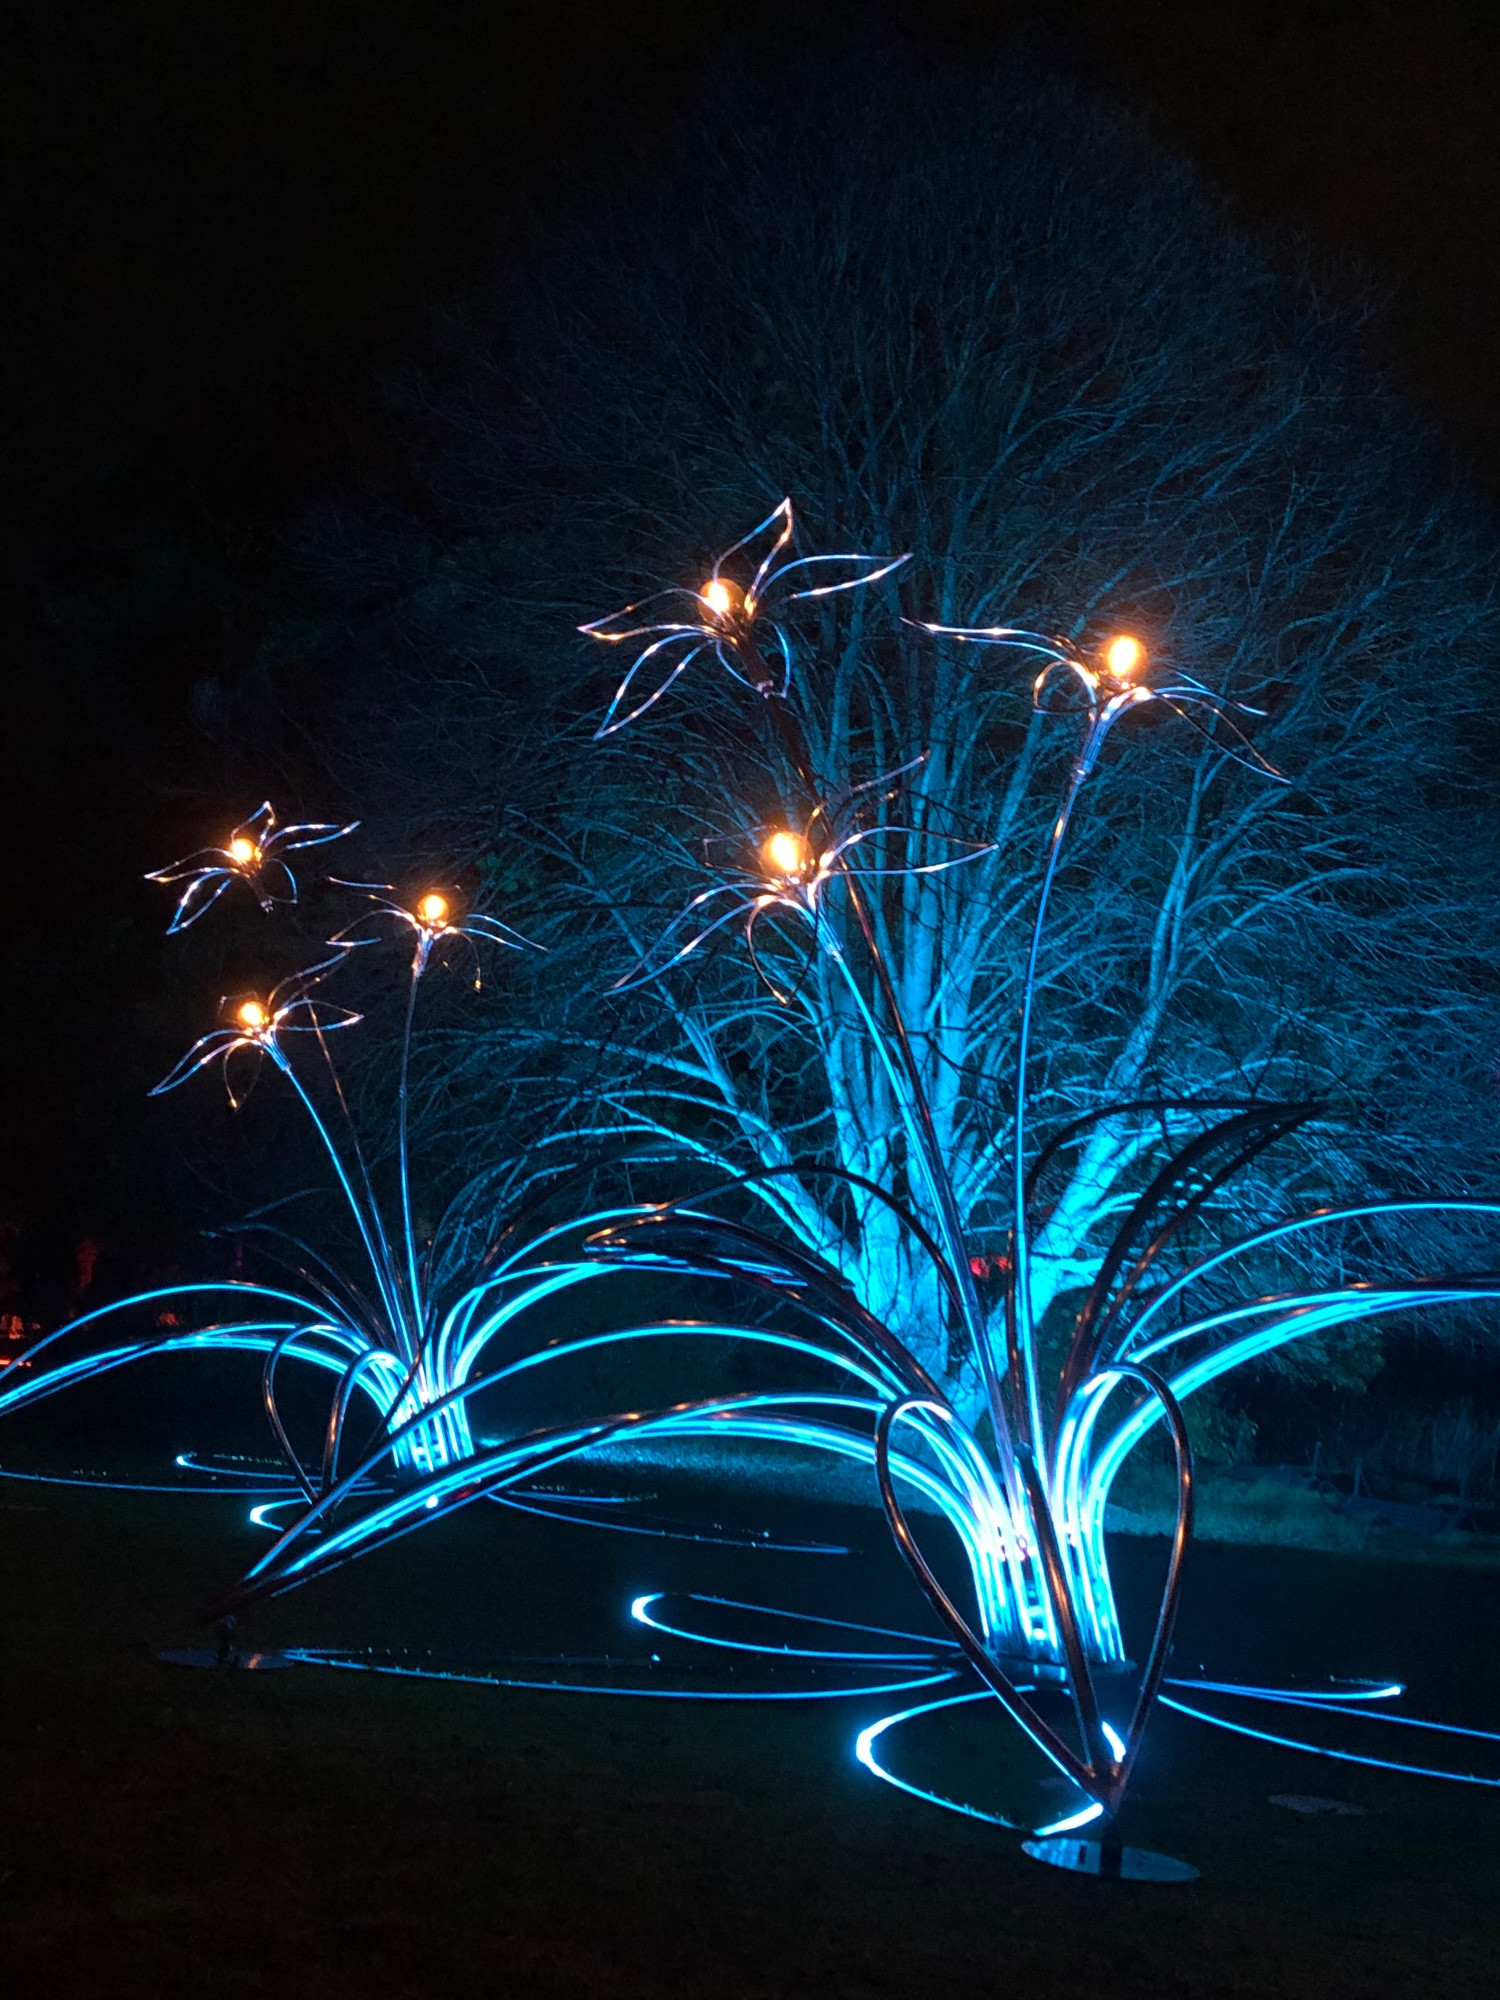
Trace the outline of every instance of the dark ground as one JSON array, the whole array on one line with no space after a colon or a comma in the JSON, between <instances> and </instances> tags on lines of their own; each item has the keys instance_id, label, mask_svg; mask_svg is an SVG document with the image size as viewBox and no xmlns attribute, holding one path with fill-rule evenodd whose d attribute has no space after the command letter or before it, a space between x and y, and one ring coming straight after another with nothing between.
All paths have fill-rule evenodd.
<instances>
[{"instance_id":1,"label":"dark ground","mask_svg":"<svg viewBox=\"0 0 1500 2000\"><path fill-rule=\"evenodd\" d=\"M157 1664L157 1648L195 1638L198 1607L256 1545L241 1502L100 1495L5 1483L0 1541L5 1792L0 1847L0 1963L15 1993L60 1995L702 1995L1064 1994L1404 1996L1493 1994L1498 1980L1496 1792L1392 1776L1249 1744L1160 1713L1141 1769L1127 1838L1192 1858L1204 1879L1184 1889L1101 1885L1040 1868L1021 1857L1016 1836L922 1806L871 1780L850 1755L858 1724L910 1699L742 1707L509 1691L304 1669L271 1675L195 1673ZM920 1616L870 1511L826 1509L818 1525L872 1551L853 1561L697 1550L541 1523L487 1506L257 1615L252 1634L263 1643L394 1643L409 1633L452 1650L632 1645L615 1614L630 1592L673 1579L775 1599L808 1587L873 1602L900 1624ZM1409 1675L1416 1711L1483 1726L1495 1691L1500 1577L1297 1552L1196 1549L1177 1661L1256 1673L1301 1669ZM1286 1791L1332 1795L1367 1808L1362 1817L1301 1820L1267 1800ZM1143 1599L1161 1544L1119 1544L1128 1596Z\"/></svg>"}]
</instances>

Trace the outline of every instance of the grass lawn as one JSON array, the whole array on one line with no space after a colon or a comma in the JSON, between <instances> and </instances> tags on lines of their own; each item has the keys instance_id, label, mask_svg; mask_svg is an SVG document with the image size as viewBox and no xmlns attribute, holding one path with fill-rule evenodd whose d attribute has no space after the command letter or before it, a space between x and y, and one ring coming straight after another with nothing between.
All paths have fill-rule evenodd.
<instances>
[{"instance_id":1,"label":"grass lawn","mask_svg":"<svg viewBox=\"0 0 1500 2000\"><path fill-rule=\"evenodd\" d=\"M1301 1757L1160 1714L1150 1736L1125 1837L1193 1860L1203 1879L1184 1888L1102 1884L1040 1868L1019 1854L1018 1836L924 1806L873 1780L850 1755L856 1728L904 1699L762 1706L532 1693L305 1668L267 1675L183 1671L157 1662L161 1646L195 1642L197 1609L261 1546L239 1501L104 1494L0 1482L3 1816L0 1820L0 1990L15 1996L351 1996L1012 1995L1493 1996L1500 1988L1500 1793ZM630 1593L667 1583L831 1608L918 1628L927 1622L870 1509L817 1508L817 1531L858 1551L845 1559L710 1549L549 1524L485 1505L258 1614L251 1633L261 1643L421 1645L480 1654L635 1646L619 1614ZM1483 1727L1500 1715L1500 1575L1299 1550L1204 1546L1194 1550L1176 1659L1183 1671L1391 1673L1411 1679L1417 1711ZM1120 1542L1124 1596L1143 1624L1162 1544ZM1365 1809L1358 1815L1303 1819L1268 1801L1286 1792L1329 1794ZM759 1494L732 1503L741 1518L789 1524L789 1503ZM991 1739L970 1722L966 1755L1005 1754L999 1716Z\"/></svg>"}]
</instances>

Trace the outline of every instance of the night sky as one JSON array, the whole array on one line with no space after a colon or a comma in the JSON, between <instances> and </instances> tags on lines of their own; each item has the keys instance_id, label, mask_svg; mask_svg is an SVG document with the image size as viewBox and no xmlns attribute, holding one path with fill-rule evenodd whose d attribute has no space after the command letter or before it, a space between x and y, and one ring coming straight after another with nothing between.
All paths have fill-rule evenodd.
<instances>
[{"instance_id":1,"label":"night sky","mask_svg":"<svg viewBox=\"0 0 1500 2000\"><path fill-rule=\"evenodd\" d=\"M287 536L300 508L380 459L368 383L442 302L480 280L507 230L546 225L627 172L649 172L653 147L728 35L788 54L843 31L839 10L637 0L472 0L198 6L116 4L30 6L11 18L3 109L8 440L0 464L5 681L0 1219L36 1270L66 1271L78 1241L165 1240L193 1211L168 1118L143 1111L142 1094L178 1034L158 945L160 909L139 871L196 840L193 803L209 780L203 704L249 673L267 606L287 591ZM1241 220L1297 255L1297 237L1363 266L1394 298L1385 338L1389 367L1486 490L1500 485L1500 390L1492 361L1500 332L1499 14L1493 6L1083 4L1048 6L942 5L853 9L932 50L982 53L1022 29L1052 62L1132 105L1227 191ZM297 762L296 714L272 716L260 744L266 776L225 767L223 781L247 806Z\"/></svg>"}]
</instances>

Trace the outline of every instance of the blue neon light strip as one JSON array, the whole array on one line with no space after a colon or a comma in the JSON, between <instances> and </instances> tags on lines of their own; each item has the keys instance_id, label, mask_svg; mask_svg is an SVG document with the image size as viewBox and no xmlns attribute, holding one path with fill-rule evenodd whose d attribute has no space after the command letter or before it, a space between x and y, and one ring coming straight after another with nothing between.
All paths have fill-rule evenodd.
<instances>
[{"instance_id":1,"label":"blue neon light strip","mask_svg":"<svg viewBox=\"0 0 1500 2000\"><path fill-rule=\"evenodd\" d=\"M939 1685L954 1677L950 1669L893 1681L839 1687L760 1691L662 1689L478 1674L406 1667L323 1653L310 1649L287 1649L285 1656L307 1664L406 1677L529 1690L682 1701L741 1702L837 1700L910 1691L926 1686Z\"/></svg>"},{"instance_id":2,"label":"blue neon light strip","mask_svg":"<svg viewBox=\"0 0 1500 2000\"><path fill-rule=\"evenodd\" d=\"M1193 1707L1176 1697L1162 1694L1159 1698L1163 1705L1211 1726L1276 1746L1399 1774L1433 1778L1488 1788L1500 1788L1500 1778L1415 1765L1327 1747L1234 1722ZM1425 1723L1415 1719L1368 1715L1365 1720L1406 1721L1408 1726L1449 1732L1446 1725ZM1484 1732L1460 1731L1454 1733L1485 1736ZM1487 1740L1500 1741L1500 1737L1489 1736Z\"/></svg>"}]
</instances>

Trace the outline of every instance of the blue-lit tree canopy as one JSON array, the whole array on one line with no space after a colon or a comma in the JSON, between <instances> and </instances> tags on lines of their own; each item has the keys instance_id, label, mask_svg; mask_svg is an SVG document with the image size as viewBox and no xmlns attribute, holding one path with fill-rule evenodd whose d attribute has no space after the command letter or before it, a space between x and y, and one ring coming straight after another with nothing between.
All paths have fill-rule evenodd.
<instances>
[{"instance_id":1,"label":"blue-lit tree canopy","mask_svg":"<svg viewBox=\"0 0 1500 2000\"><path fill-rule=\"evenodd\" d=\"M1024 624L1082 640L1121 627L1225 698L1267 711L1255 740L1292 782L1277 787L1153 718L1118 738L1053 891L1052 940L1037 994L1036 1129L1078 1128L1045 1162L1030 1284L1039 1323L1094 1284L1114 1225L1208 1108L1294 1100L1318 1111L1214 1200L1220 1213L1275 1218L1299 1202L1482 1184L1491 1166L1488 830L1471 816L1493 626L1485 531L1365 356L1366 303L1236 237L1212 197L1126 118L1026 70L976 80L968 98L850 59L770 87L736 76L734 120L709 114L656 185L532 261L525 298L496 294L430 360L412 430L429 514L322 536L335 574L383 603L354 621L363 719L370 649L389 648L390 734L353 730L391 819L465 845L550 947L546 1034L511 1012L464 1030L464 1074L492 1091L489 1132L516 1130L518 1089L531 1130L685 1141L715 1169L758 1170L759 1213L837 1268L972 1410L978 1365L931 1279L880 1203L790 1166L794 1156L876 1182L906 1169L882 1074L844 1032L819 964L788 1007L734 953L700 953L650 990L638 984L663 929L787 802L724 678L656 701L646 730L589 742L615 681L560 637L564 621L694 576L782 494L795 492L807 547L911 553L901 574L814 607L792 697L830 797L924 759L912 789L917 836L983 847L970 866L889 878L876 913L987 1305L997 1311L1011 1169L1005 1133L1026 922L1071 745L1031 706L1026 673L900 622ZM1373 1333L1310 1338L1298 1366L1357 1383L1379 1362Z\"/></svg>"}]
</instances>

